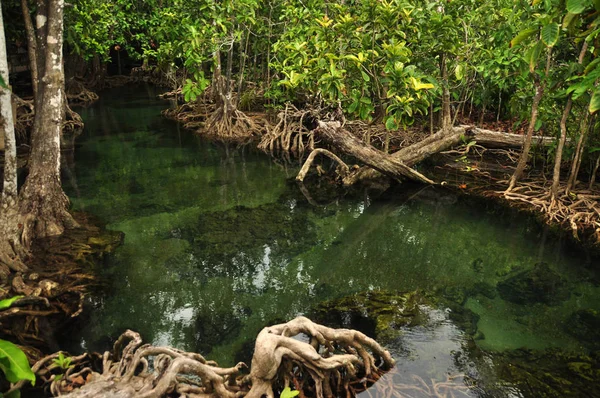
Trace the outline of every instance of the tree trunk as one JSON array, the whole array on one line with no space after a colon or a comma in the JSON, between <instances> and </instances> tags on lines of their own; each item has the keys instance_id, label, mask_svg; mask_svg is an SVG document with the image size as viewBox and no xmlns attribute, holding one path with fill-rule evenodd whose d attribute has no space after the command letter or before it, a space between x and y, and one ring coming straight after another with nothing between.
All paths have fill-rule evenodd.
<instances>
[{"instance_id":1,"label":"tree trunk","mask_svg":"<svg viewBox=\"0 0 600 398\"><path fill-rule=\"evenodd\" d=\"M442 81L442 87L443 91L442 98L442 129L449 132L452 124L451 110L450 105L450 95L449 88L447 64L446 56L443 52L440 56L440 66Z\"/></svg>"},{"instance_id":2,"label":"tree trunk","mask_svg":"<svg viewBox=\"0 0 600 398\"><path fill-rule=\"evenodd\" d=\"M469 126L461 126L457 127L453 127L449 134L442 129L435 134L427 137L419 142L404 148L390 155L394 159L400 161L408 167L412 167L422 161L435 154L445 150L462 142L465 136L474 140L479 144L487 147L500 148L519 148L523 147L525 138L522 135L499 132L476 128ZM344 178L344 184L351 185L359 181L366 180L374 180L382 177L382 173L371 167L362 167L355 172ZM554 137L535 137L531 140L540 145L547 146L552 145L554 141ZM354 149L343 153L351 156L355 156ZM368 146L368 144L359 141L361 146ZM334 145L333 141L327 141ZM349 134L347 131L342 133ZM342 134L341 130L338 134Z\"/></svg>"},{"instance_id":3,"label":"tree trunk","mask_svg":"<svg viewBox=\"0 0 600 398\"><path fill-rule=\"evenodd\" d=\"M354 157L379 172L392 178L397 179L406 178L425 183L433 184L434 182L410 167L430 155L450 146L460 140L461 134L466 134L462 128L459 133L449 135L453 138L446 137L442 139L424 146L414 145L405 149L401 155L390 155L366 144L347 131L341 128L340 122L319 122L319 127L315 131L318 137L323 139L343 153ZM350 179L345 181L346 184L350 184L357 180L351 175Z\"/></svg>"},{"instance_id":4,"label":"tree trunk","mask_svg":"<svg viewBox=\"0 0 600 398\"><path fill-rule=\"evenodd\" d=\"M536 90L532 105L531 117L523 149L516 169L509 182L509 186L506 191L509 192L514 188L521 176L527 164L533 134L537 120L539 108L539 105L543 96L545 88L545 83L543 83L538 75L533 71ZM552 49L548 49L546 64L546 75L548 75L550 69Z\"/></svg>"},{"instance_id":5,"label":"tree trunk","mask_svg":"<svg viewBox=\"0 0 600 398\"><path fill-rule=\"evenodd\" d=\"M21 5L27 38L29 63L32 84L32 88L34 96L34 102L38 95L38 85L35 83L39 81L37 58L37 43L35 30L31 19L31 15L29 7L28 0L21 0Z\"/></svg>"},{"instance_id":6,"label":"tree trunk","mask_svg":"<svg viewBox=\"0 0 600 398\"><path fill-rule=\"evenodd\" d=\"M29 163L29 174L21 192L20 212L25 218L23 236L23 242L28 248L31 239L62 234L66 222L70 225L72 221L67 211L68 200L62 189L60 179L60 138L63 119L64 94L64 76L62 70L62 52L63 16L64 0L49 0L47 4L47 16L37 14L38 22L46 20L46 49L44 73L40 85L41 101L36 113L32 137L32 146ZM38 32L45 27L38 24Z\"/></svg>"},{"instance_id":7,"label":"tree trunk","mask_svg":"<svg viewBox=\"0 0 600 398\"><path fill-rule=\"evenodd\" d=\"M575 185L579 171L583 155L584 145L586 138L589 127L590 128L594 125L594 121L592 117L591 123L588 124L589 118L589 114L586 109L584 111L585 113L580 125L580 134L578 142L576 147L575 154L571 167L571 169L566 188L565 193L568 195Z\"/></svg>"},{"instance_id":8,"label":"tree trunk","mask_svg":"<svg viewBox=\"0 0 600 398\"><path fill-rule=\"evenodd\" d=\"M29 174L19 194L19 205L8 209L1 214L0 237L0 278L5 277L6 269L19 270L26 269L22 261L29 249L33 239L61 234L66 227L72 227L77 225L67 211L68 199L62 189L60 179L60 138L63 119L64 94L64 78L62 66L62 49L64 0L50 0L46 2L39 0L38 5L37 23L38 47L37 61L39 70L43 69L43 73L38 75L42 80L31 84L38 84L38 97L31 141L31 149L29 161ZM39 64L40 58L45 60L44 67ZM39 54L43 48L48 53Z\"/></svg>"},{"instance_id":9,"label":"tree trunk","mask_svg":"<svg viewBox=\"0 0 600 398\"><path fill-rule=\"evenodd\" d=\"M12 206L16 204L17 196L17 170L16 143L12 111L12 106L11 93L10 89L4 87L0 87L0 126L4 139L4 177L1 201L2 208L6 209L8 206ZM2 7L0 3L0 74L7 87L9 83L9 77L4 29L4 24L2 14Z\"/></svg>"},{"instance_id":10,"label":"tree trunk","mask_svg":"<svg viewBox=\"0 0 600 398\"><path fill-rule=\"evenodd\" d=\"M558 194L558 190L560 181L560 171L562 159L562 155L567 135L567 121L570 114L573 102L572 95L570 93L560 122L560 129L561 133L555 156L555 161L553 173L553 181L551 189L551 202L553 202ZM578 64L582 64L589 44L584 40L578 59Z\"/></svg>"}]
</instances>

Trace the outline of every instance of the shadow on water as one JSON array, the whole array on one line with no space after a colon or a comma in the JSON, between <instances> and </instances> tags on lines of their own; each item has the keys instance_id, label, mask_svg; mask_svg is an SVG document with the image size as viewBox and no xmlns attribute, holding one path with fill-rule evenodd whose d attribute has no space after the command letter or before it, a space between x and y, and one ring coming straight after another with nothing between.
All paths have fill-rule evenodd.
<instances>
[{"instance_id":1,"label":"shadow on water","mask_svg":"<svg viewBox=\"0 0 600 398\"><path fill-rule=\"evenodd\" d=\"M73 351L102 350L126 328L138 330L147 342L200 352L226 365L251 358L253 339L262 327L306 313L326 324L360 329L384 342L398 360L398 366L364 394L374 396L460 396L577 396L583 391L596 393L600 373L597 354L600 335L598 261L579 248L568 247L557 237L522 214L463 197L442 189L404 185L379 197L342 198L315 208L291 181L295 170L284 169L253 149L219 146L200 139L159 116L164 103L154 99L153 89L142 86L108 90L97 105L81 111L87 128L79 140L65 185L75 208L92 212L108 223L108 228L125 232L125 244L112 256L103 273L104 286L89 300L86 318L73 328L73 338L63 343Z\"/></svg>"}]
</instances>

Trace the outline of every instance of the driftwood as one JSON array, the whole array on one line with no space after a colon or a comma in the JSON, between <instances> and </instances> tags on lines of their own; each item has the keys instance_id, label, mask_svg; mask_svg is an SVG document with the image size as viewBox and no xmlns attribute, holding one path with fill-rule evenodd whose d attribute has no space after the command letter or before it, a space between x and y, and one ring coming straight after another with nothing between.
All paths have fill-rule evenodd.
<instances>
[{"instance_id":1,"label":"driftwood","mask_svg":"<svg viewBox=\"0 0 600 398\"><path fill-rule=\"evenodd\" d=\"M496 148L520 148L523 144L525 138L521 135L493 131L467 126L454 127L449 131L442 130L412 145L407 146L392 154L388 154L378 150L362 141L342 127L339 122L319 122L319 127L314 131L315 135L345 155L352 156L367 165L342 175L344 185L351 185L359 181L378 179L383 175L396 179L406 178L417 181L431 184L435 183L411 167L431 156L468 140L474 140L479 145ZM547 146L553 143L554 137L534 137L534 144ZM300 182L306 174L315 156L309 156L298 178Z\"/></svg>"},{"instance_id":2,"label":"driftwood","mask_svg":"<svg viewBox=\"0 0 600 398\"><path fill-rule=\"evenodd\" d=\"M148 344L143 345L140 335L131 331L125 332L115 343L113 351L96 358L101 364L100 369L94 369L94 356L86 355L71 358L71 365L66 372L56 365L57 354L44 358L33 367L38 377L54 396L73 398L154 398L170 396L230 398L239 397L259 398L263 396L274 398L275 392L287 387L303 390L303 394L320 398L338 396L354 396L357 392L351 384L363 379L377 380L382 372L393 367L394 359L376 341L357 331L346 329L333 329L315 323L304 317L299 317L289 322L264 328L257 337L250 374L243 376L240 372L247 366L241 362L231 368L222 368L198 354L185 352L165 347L155 347ZM21 388L25 382L13 386L13 389ZM302 334L306 339L298 339Z\"/></svg>"}]
</instances>

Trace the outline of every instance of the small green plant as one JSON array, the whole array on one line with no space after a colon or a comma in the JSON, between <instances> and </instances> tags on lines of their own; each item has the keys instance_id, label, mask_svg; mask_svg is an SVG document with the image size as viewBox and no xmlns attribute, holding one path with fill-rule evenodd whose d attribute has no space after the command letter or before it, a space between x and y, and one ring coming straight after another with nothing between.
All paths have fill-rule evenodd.
<instances>
[{"instance_id":1,"label":"small green plant","mask_svg":"<svg viewBox=\"0 0 600 398\"><path fill-rule=\"evenodd\" d=\"M292 398L298 395L299 395L299 391L295 390L293 391L289 388L291 387L287 387L281 392L280 397L281 398Z\"/></svg>"},{"instance_id":2,"label":"small green plant","mask_svg":"<svg viewBox=\"0 0 600 398\"><path fill-rule=\"evenodd\" d=\"M58 357L53 360L53 364L59 367L65 371L69 369L71 366L72 357L66 357L65 356L63 353L64 352L59 352Z\"/></svg>"},{"instance_id":3,"label":"small green plant","mask_svg":"<svg viewBox=\"0 0 600 398\"><path fill-rule=\"evenodd\" d=\"M35 375L31 369L27 358L24 352L14 344L8 341L0 339L0 369L4 374L7 380L11 383L16 383L21 380L29 380L33 385L35 382ZM8 308L16 301L24 296L16 296L11 298L2 300L0 302L0 310ZM20 396L19 392L17 391L10 394L11 398ZM4 397L4 395L0 392L0 397Z\"/></svg>"}]
</instances>

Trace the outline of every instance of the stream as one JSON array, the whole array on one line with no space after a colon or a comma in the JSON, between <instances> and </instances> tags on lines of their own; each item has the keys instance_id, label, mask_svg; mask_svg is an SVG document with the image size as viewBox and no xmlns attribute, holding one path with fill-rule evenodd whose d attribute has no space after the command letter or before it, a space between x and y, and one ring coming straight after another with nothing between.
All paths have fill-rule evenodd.
<instances>
[{"instance_id":1,"label":"stream","mask_svg":"<svg viewBox=\"0 0 600 398\"><path fill-rule=\"evenodd\" d=\"M397 359L396 367L362 395L376 397L401 396L412 397L445 396L465 397L596 396L600 393L600 260L522 213L442 189L405 184L379 195L366 192L362 196L329 197L313 207L293 182L297 169L284 167L251 147L239 148L212 143L186 131L159 114L169 104L156 98L157 89L145 85L112 89L102 93L100 102L80 111L86 125L62 181L75 209L93 213L111 229L125 232L125 242L99 269L101 286L89 300L87 311L62 344L73 352L105 350L127 328L140 332L145 342L199 352L225 367L251 358L254 339L262 327L305 315L331 326L357 328L378 339Z\"/></svg>"}]
</instances>

